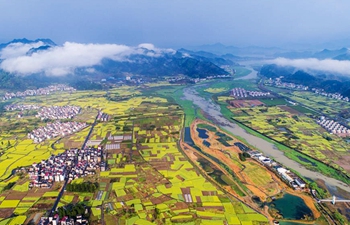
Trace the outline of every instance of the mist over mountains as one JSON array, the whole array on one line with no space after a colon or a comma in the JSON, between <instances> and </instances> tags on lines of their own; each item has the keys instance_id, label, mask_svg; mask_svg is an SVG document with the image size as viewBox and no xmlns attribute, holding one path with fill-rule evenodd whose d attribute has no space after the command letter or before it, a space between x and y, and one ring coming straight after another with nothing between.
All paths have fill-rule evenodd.
<instances>
[{"instance_id":1,"label":"mist over mountains","mask_svg":"<svg viewBox=\"0 0 350 225\"><path fill-rule=\"evenodd\" d=\"M61 46L59 46L49 39L38 39L33 41L25 39L16 39L8 43L0 45L0 68L8 73L24 76L35 74L42 74L48 76L62 76L83 73L99 72L117 76L126 73L130 73L138 75L159 76L168 76L182 74L191 77L203 77L215 75L226 75L228 73L213 62L214 60L205 57L187 54L171 49L158 48L151 44L147 43L136 46L130 46L114 44L85 44L70 42L66 42ZM224 61L221 65L226 63L231 65L233 62Z\"/></svg>"},{"instance_id":2,"label":"mist over mountains","mask_svg":"<svg viewBox=\"0 0 350 225\"><path fill-rule=\"evenodd\" d=\"M331 92L348 92L348 77L350 77L350 51L345 47L333 50L325 49L318 51L291 51L273 47L269 48L252 46L243 48L218 44L193 47L188 49L182 48L177 50L166 48L158 48L152 44L146 43L135 46L130 46L114 44L87 44L71 42L66 42L62 45L58 45L49 39L38 39L34 40L22 39L15 39L9 43L0 44L0 79L4 88L19 88L28 85L50 84L50 82L60 82L65 81L78 83L83 82L85 86L92 86L88 83L93 77L101 78L101 74L106 77L125 78L126 74L131 75L155 77L183 75L193 78L204 78L208 76L230 74L222 68L240 65L238 63L252 60L264 65L259 73L268 77L284 76L285 81L307 84L312 82L317 86L323 86Z\"/></svg>"}]
</instances>

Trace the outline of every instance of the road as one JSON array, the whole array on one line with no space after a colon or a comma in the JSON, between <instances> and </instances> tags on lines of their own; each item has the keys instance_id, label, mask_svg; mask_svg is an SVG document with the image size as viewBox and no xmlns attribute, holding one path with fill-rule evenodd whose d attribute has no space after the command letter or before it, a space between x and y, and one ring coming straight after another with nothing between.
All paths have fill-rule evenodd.
<instances>
[{"instance_id":1,"label":"road","mask_svg":"<svg viewBox=\"0 0 350 225\"><path fill-rule=\"evenodd\" d=\"M69 178L68 176L70 172L70 168L69 171L67 173L66 178L62 187L61 188L59 195L58 195L56 200L52 208L49 213L49 216L47 217L53 216L53 214L56 210L57 206L60 201L61 197L63 196L67 183L68 185ZM86 144L90 137L95 125L96 125L97 120L99 112L98 113L95 118L94 123L92 124L89 132L85 139L81 149L84 149L86 145ZM44 225L48 225L49 224L49 220L47 218L47 220L44 224ZM77 157L76 157L74 165L71 168L77 163Z\"/></svg>"}]
</instances>

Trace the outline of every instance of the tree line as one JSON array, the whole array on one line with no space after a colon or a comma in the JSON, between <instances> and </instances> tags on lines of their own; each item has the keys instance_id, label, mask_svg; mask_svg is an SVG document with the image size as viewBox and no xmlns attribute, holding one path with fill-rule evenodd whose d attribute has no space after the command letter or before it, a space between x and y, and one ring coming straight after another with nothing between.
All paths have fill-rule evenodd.
<instances>
[{"instance_id":1,"label":"tree line","mask_svg":"<svg viewBox=\"0 0 350 225\"><path fill-rule=\"evenodd\" d=\"M89 192L93 193L94 192L98 189L99 185L96 181L95 183L89 182L85 182L81 183L71 183L67 184L66 189L67 191L74 192Z\"/></svg>"}]
</instances>

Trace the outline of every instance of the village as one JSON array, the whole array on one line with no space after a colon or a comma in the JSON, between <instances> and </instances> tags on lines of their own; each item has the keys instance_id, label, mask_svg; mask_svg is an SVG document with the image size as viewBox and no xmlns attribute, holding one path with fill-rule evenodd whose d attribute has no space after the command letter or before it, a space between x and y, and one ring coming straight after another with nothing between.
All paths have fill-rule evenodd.
<instances>
[{"instance_id":1,"label":"village","mask_svg":"<svg viewBox=\"0 0 350 225\"><path fill-rule=\"evenodd\" d=\"M86 123L72 121L70 122L62 122L56 121L58 122L47 123L46 127L41 127L32 131L32 132L28 133L28 138L32 139L35 143L39 143L45 141L45 140L54 138L60 136L64 136L72 134L85 128L88 126Z\"/></svg>"},{"instance_id":2,"label":"village","mask_svg":"<svg viewBox=\"0 0 350 225\"><path fill-rule=\"evenodd\" d=\"M68 106L59 106L43 107L41 108L36 116L42 120L48 119L52 120L67 119L71 119L75 116L80 113L81 109L80 107L67 105Z\"/></svg>"},{"instance_id":3,"label":"village","mask_svg":"<svg viewBox=\"0 0 350 225\"><path fill-rule=\"evenodd\" d=\"M266 97L272 95L268 92L252 91L247 91L246 89L242 88L235 88L230 91L230 95L236 97L240 98L255 97Z\"/></svg>"},{"instance_id":4,"label":"village","mask_svg":"<svg viewBox=\"0 0 350 225\"><path fill-rule=\"evenodd\" d=\"M266 82L265 80L265 84L278 87L281 88L283 88L295 90L302 90L306 91L310 89L309 88L308 86L292 83L284 82L281 81L281 77L273 79L271 78L269 78Z\"/></svg>"},{"instance_id":5,"label":"village","mask_svg":"<svg viewBox=\"0 0 350 225\"><path fill-rule=\"evenodd\" d=\"M89 175L96 174L96 170L105 171L106 165L103 160L106 156L103 155L102 147L95 148L91 147L83 149L71 149L67 150L63 153L56 155L52 155L49 159L40 161L39 163L33 163L31 167L28 170L28 174L31 181L29 185L30 188L36 187L43 188L51 188L54 182L61 182L66 180L71 181L75 179Z\"/></svg>"},{"instance_id":6,"label":"village","mask_svg":"<svg viewBox=\"0 0 350 225\"><path fill-rule=\"evenodd\" d=\"M341 137L346 137L350 136L350 130L346 127L333 120L330 120L323 116L321 116L317 122L320 125L325 129L332 134L334 134Z\"/></svg>"},{"instance_id":7,"label":"village","mask_svg":"<svg viewBox=\"0 0 350 225\"><path fill-rule=\"evenodd\" d=\"M179 76L168 78L166 78L167 81L171 83L188 83L186 82L193 83L197 83L203 81L215 79L225 78L229 78L233 76L231 75L224 75L208 76L205 78L189 78L185 76L179 75Z\"/></svg>"},{"instance_id":8,"label":"village","mask_svg":"<svg viewBox=\"0 0 350 225\"><path fill-rule=\"evenodd\" d=\"M55 225L85 225L89 224L87 219L84 218L80 215L77 216L76 219L70 218L68 216L64 216L61 220L58 214L56 214L52 217L48 217L50 218L44 217L42 217L39 223L39 225L43 225L47 224L47 220L48 220L48 224Z\"/></svg>"},{"instance_id":9,"label":"village","mask_svg":"<svg viewBox=\"0 0 350 225\"><path fill-rule=\"evenodd\" d=\"M52 155L48 160L44 160L39 163L34 163L28 170L28 174L31 181L28 188L51 188L55 182L61 182L66 181L70 182L75 179L90 175L96 174L96 171L105 171L106 167L104 160L106 157L101 146L97 148L90 147L82 149L71 149L67 150L63 153L56 155ZM61 218L57 213L55 215L47 217L41 217L39 224L65 225L84 224L89 224L87 219L81 215L77 215L74 219L65 215ZM85 214L88 213L86 206L85 208Z\"/></svg>"},{"instance_id":10,"label":"village","mask_svg":"<svg viewBox=\"0 0 350 225\"><path fill-rule=\"evenodd\" d=\"M276 79L269 78L266 82L265 80L265 84L276 87L289 89L296 90L308 91L309 90L314 93L320 95L333 99L341 100L344 101L349 102L350 100L348 97L344 97L344 96L338 93L329 93L324 91L323 89L315 88L310 89L308 86L292 83L283 82L282 83L281 78L274 78Z\"/></svg>"},{"instance_id":11,"label":"village","mask_svg":"<svg viewBox=\"0 0 350 225\"><path fill-rule=\"evenodd\" d=\"M8 100L14 98L22 98L28 96L33 96L48 95L57 92L75 92L76 90L75 88L68 86L64 84L59 84L55 85L51 85L47 87L43 88L35 89L29 89L23 92L6 92L2 99L4 100Z\"/></svg>"},{"instance_id":12,"label":"village","mask_svg":"<svg viewBox=\"0 0 350 225\"><path fill-rule=\"evenodd\" d=\"M110 116L108 114L104 113L101 111L100 110L97 117L97 121L106 122L110 120Z\"/></svg>"},{"instance_id":13,"label":"village","mask_svg":"<svg viewBox=\"0 0 350 225\"><path fill-rule=\"evenodd\" d=\"M348 102L349 102L350 99L348 97L344 97L344 96L338 93L328 93L321 89L313 88L312 91L317 94L333 99L342 100Z\"/></svg>"},{"instance_id":14,"label":"village","mask_svg":"<svg viewBox=\"0 0 350 225\"><path fill-rule=\"evenodd\" d=\"M10 105L6 105L5 108L6 111L19 111L32 110L36 110L40 108L40 106L36 105L26 104L28 105L12 104Z\"/></svg>"}]
</instances>

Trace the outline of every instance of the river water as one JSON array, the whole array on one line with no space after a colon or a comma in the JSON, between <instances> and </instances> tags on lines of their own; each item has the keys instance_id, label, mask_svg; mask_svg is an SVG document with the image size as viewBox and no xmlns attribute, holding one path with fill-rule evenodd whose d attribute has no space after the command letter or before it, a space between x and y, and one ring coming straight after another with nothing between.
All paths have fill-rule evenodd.
<instances>
[{"instance_id":1,"label":"river water","mask_svg":"<svg viewBox=\"0 0 350 225\"><path fill-rule=\"evenodd\" d=\"M277 149L275 145L263 139L248 133L242 128L233 122L225 118L222 114L219 106L214 102L210 99L206 99L198 94L193 87L189 87L184 89L184 98L191 101L198 107L206 113L209 118L212 122L218 125L235 135L244 138L250 145L254 146L266 155L273 158L287 167L291 168L304 176L313 180L320 179L324 181L329 188L337 187L342 189L350 193L350 186L344 183L333 178L329 177L317 172L309 170L300 164L292 160L285 156L283 152ZM256 77L256 71L242 78L244 79Z\"/></svg>"}]
</instances>

